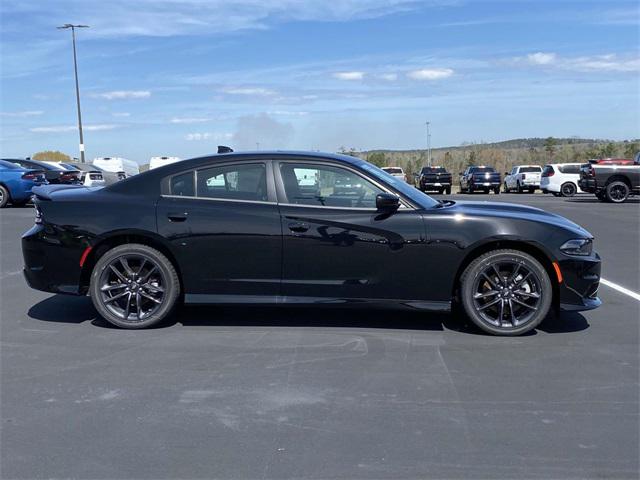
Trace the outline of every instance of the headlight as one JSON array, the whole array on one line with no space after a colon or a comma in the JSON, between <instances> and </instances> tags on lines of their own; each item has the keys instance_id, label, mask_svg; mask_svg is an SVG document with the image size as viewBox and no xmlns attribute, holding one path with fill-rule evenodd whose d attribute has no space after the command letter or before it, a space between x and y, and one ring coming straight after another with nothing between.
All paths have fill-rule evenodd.
<instances>
[{"instance_id":1,"label":"headlight","mask_svg":"<svg viewBox=\"0 0 640 480\"><path fill-rule=\"evenodd\" d=\"M573 239L564 243L560 248L562 252L568 255L583 256L589 256L592 252L592 248L593 244L592 239Z\"/></svg>"}]
</instances>

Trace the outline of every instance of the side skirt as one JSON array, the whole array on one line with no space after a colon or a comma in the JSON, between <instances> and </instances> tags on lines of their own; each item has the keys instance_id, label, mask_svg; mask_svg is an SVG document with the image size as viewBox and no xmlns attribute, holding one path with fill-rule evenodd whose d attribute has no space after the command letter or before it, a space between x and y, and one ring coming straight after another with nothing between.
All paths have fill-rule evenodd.
<instances>
[{"instance_id":1,"label":"side skirt","mask_svg":"<svg viewBox=\"0 0 640 480\"><path fill-rule=\"evenodd\" d=\"M451 302L445 301L401 300L360 299L346 298L277 296L243 295L190 294L185 294L184 304L203 305L229 304L248 305L246 304L264 305L328 305L351 306L393 306L420 310L440 312L451 312Z\"/></svg>"}]
</instances>

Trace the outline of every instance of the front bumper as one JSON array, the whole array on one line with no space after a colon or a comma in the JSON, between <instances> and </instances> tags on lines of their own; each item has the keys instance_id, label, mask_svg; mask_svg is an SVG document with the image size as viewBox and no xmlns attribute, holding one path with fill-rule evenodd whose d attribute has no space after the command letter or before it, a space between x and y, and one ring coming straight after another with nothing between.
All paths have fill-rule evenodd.
<instances>
[{"instance_id":1,"label":"front bumper","mask_svg":"<svg viewBox=\"0 0 640 480\"><path fill-rule=\"evenodd\" d=\"M601 269L601 260L599 255L595 251L592 255L583 258L579 257L566 257L557 262L562 274L563 280L559 285L559 304L560 310L567 311L577 311L590 310L599 307L602 303L597 295L599 286Z\"/></svg>"}]
</instances>

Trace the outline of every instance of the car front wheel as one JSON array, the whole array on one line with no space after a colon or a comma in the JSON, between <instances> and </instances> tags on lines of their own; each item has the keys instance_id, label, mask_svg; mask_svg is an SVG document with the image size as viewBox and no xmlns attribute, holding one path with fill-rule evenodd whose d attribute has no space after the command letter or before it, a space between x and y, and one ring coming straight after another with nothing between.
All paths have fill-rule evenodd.
<instances>
[{"instance_id":1,"label":"car front wheel","mask_svg":"<svg viewBox=\"0 0 640 480\"><path fill-rule=\"evenodd\" d=\"M125 244L107 251L97 262L92 272L90 286L90 295L93 303L99 314L106 320L119 327L131 329L145 328L159 323L172 312L180 293L180 284L176 270L166 256L154 248L140 244Z\"/></svg>"},{"instance_id":2,"label":"car front wheel","mask_svg":"<svg viewBox=\"0 0 640 480\"><path fill-rule=\"evenodd\" d=\"M547 315L552 302L552 287L550 279L544 267L533 256L517 250L505 249L488 252L471 262L462 275L460 290L462 304L465 311L474 324L484 331L496 335L513 336L523 334L537 327Z\"/></svg>"}]
</instances>

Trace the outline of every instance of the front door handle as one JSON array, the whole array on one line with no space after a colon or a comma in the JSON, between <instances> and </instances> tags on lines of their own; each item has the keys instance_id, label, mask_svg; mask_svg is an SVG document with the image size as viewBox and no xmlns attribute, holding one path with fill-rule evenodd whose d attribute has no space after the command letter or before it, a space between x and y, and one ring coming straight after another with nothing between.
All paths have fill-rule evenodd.
<instances>
[{"instance_id":1,"label":"front door handle","mask_svg":"<svg viewBox=\"0 0 640 480\"><path fill-rule=\"evenodd\" d=\"M168 219L172 222L184 222L187 218L189 213L185 212L181 212L183 213L168 213L167 215Z\"/></svg>"},{"instance_id":2,"label":"front door handle","mask_svg":"<svg viewBox=\"0 0 640 480\"><path fill-rule=\"evenodd\" d=\"M310 227L309 225L303 222L293 222L288 225L289 229L293 232L299 233L303 233L308 231Z\"/></svg>"}]
</instances>

